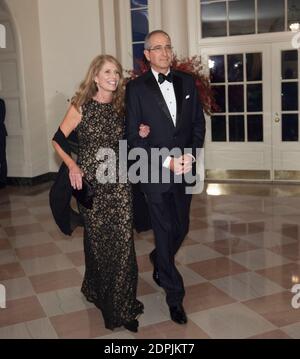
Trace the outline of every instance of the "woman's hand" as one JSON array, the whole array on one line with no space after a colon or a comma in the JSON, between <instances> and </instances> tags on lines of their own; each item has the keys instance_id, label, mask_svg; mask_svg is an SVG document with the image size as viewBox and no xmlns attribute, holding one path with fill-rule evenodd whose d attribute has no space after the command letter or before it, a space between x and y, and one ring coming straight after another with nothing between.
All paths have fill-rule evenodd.
<instances>
[{"instance_id":1,"label":"woman's hand","mask_svg":"<svg viewBox=\"0 0 300 359\"><path fill-rule=\"evenodd\" d=\"M145 138L149 135L150 131L150 127L146 125L142 124L141 124L139 128L139 136L143 138Z\"/></svg>"},{"instance_id":2,"label":"woman's hand","mask_svg":"<svg viewBox=\"0 0 300 359\"><path fill-rule=\"evenodd\" d=\"M72 188L80 190L82 189L82 178L84 174L83 173L76 163L73 163L69 168L69 177L71 184Z\"/></svg>"}]
</instances>

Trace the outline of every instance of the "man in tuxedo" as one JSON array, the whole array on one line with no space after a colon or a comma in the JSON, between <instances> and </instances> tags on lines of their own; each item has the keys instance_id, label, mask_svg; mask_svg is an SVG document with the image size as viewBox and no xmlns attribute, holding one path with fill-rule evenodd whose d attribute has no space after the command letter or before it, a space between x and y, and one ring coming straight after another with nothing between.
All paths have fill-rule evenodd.
<instances>
[{"instance_id":1,"label":"man in tuxedo","mask_svg":"<svg viewBox=\"0 0 300 359\"><path fill-rule=\"evenodd\" d=\"M7 171L6 150L6 139L7 133L4 122L5 120L6 112L6 108L5 103L3 99L0 99L0 189L5 187L7 178Z\"/></svg>"},{"instance_id":2,"label":"man in tuxedo","mask_svg":"<svg viewBox=\"0 0 300 359\"><path fill-rule=\"evenodd\" d=\"M183 280L175 265L175 255L189 230L189 216L191 197L185 190L185 183L177 183L174 177L183 175L191 171L195 160L197 148L202 148L205 135L205 121L194 80L191 75L170 69L173 57L171 40L168 34L161 30L157 30L148 34L145 39L144 54L150 65L150 70L136 79L128 83L126 91L126 127L128 144L132 148L142 148L147 151L149 162L148 171L148 182L141 183L141 189L145 194L148 205L155 238L155 248L150 254L150 259L154 267L153 276L154 281L165 290L167 303L169 307L171 319L178 324L185 324L187 319L183 306L183 300L185 293ZM181 155L162 154L158 160L153 155L153 149L164 149L171 151L177 148L183 151ZM147 138L143 139L139 137L139 127L141 123L150 127L150 133ZM150 178L155 170L158 174L158 181L153 182ZM163 180L169 177L168 181ZM169 172L169 176L165 175Z\"/></svg>"}]
</instances>

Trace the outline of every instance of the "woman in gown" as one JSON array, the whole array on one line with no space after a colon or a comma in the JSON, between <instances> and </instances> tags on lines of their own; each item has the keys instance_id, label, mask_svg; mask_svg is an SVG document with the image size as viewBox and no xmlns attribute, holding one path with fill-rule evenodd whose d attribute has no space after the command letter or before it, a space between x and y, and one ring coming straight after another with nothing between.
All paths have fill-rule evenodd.
<instances>
[{"instance_id":1,"label":"woman in gown","mask_svg":"<svg viewBox=\"0 0 300 359\"><path fill-rule=\"evenodd\" d=\"M137 318L143 311L143 304L136 299L138 271L133 239L133 221L131 188L129 183L99 183L96 178L96 172L101 162L97 158L97 153L100 148L114 149L118 169L119 140L124 139L124 88L122 70L121 66L114 57L107 55L99 55L91 64L85 79L81 84L60 127L66 138L74 129L78 134L79 150L77 163L53 140L53 146L69 169L69 178L74 189L81 189L83 176L92 184L95 192L92 209L87 209L78 203L79 210L84 220L84 237L85 273L81 290L88 301L92 302L101 310L106 328L113 330L117 327L123 326L129 330L136 332L138 328L138 322ZM140 129L140 135L145 138L148 133L147 127L143 125Z\"/></svg>"}]
</instances>

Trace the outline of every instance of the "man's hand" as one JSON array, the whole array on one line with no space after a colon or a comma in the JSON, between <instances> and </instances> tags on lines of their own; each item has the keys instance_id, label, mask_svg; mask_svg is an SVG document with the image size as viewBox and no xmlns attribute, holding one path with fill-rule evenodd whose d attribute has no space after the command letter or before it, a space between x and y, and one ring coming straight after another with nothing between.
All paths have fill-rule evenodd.
<instances>
[{"instance_id":1,"label":"man's hand","mask_svg":"<svg viewBox=\"0 0 300 359\"><path fill-rule=\"evenodd\" d=\"M185 174L189 172L192 168L192 164L194 161L192 156L190 155L184 155L178 158L172 158L170 162L170 170L176 174L176 175Z\"/></svg>"},{"instance_id":2,"label":"man's hand","mask_svg":"<svg viewBox=\"0 0 300 359\"><path fill-rule=\"evenodd\" d=\"M141 124L139 128L139 136L143 138L149 137L148 136L150 132L150 127L146 125L142 124Z\"/></svg>"}]
</instances>

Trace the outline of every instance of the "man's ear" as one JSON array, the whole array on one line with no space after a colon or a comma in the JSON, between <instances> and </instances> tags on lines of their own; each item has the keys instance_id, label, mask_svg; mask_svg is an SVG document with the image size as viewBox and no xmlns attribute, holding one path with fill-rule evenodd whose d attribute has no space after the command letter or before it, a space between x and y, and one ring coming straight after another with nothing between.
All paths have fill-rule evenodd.
<instances>
[{"instance_id":1,"label":"man's ear","mask_svg":"<svg viewBox=\"0 0 300 359\"><path fill-rule=\"evenodd\" d=\"M147 60L150 61L149 51L148 50L144 50L144 54Z\"/></svg>"}]
</instances>

